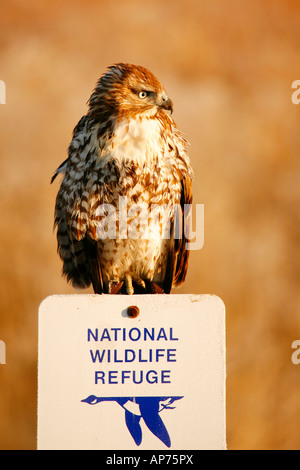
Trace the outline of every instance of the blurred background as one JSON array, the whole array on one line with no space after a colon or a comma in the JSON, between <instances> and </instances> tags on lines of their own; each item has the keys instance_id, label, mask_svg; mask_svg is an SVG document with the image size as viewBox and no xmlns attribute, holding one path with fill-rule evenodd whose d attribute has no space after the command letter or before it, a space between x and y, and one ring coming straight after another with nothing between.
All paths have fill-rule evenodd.
<instances>
[{"instance_id":1,"label":"blurred background","mask_svg":"<svg viewBox=\"0 0 300 470\"><path fill-rule=\"evenodd\" d=\"M224 2L213 0L150 0L146 2L135 0L52 0L48 2L29 0L0 0L0 79L7 83L6 105L0 105L0 238L0 339L6 342L8 364L0 366L0 449L36 449L36 441L38 305L47 295L75 293L61 276L61 263L56 253L56 240L53 231L54 204L59 182L50 185L50 179L57 166L65 159L73 128L87 108L86 103L96 82L107 66L120 61L142 65L150 69L164 85L175 104L174 119L190 143L190 154L195 173L193 202L205 204L205 244L202 250L192 252L186 285L173 293L211 293L222 297L227 309L227 440L229 449L300 449L300 368L291 363L291 343L300 337L299 181L300 159L300 106L292 104L292 81L299 79L300 35L300 5L298 0L228 0Z\"/></svg>"}]
</instances>

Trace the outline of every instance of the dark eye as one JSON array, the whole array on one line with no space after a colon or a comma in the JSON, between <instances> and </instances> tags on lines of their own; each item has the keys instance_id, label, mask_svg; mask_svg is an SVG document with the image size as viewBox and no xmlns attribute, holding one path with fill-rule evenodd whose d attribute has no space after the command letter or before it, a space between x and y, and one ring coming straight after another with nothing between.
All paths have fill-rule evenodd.
<instances>
[{"instance_id":1,"label":"dark eye","mask_svg":"<svg viewBox=\"0 0 300 470\"><path fill-rule=\"evenodd\" d=\"M141 91L139 94L139 97L143 99L145 99L148 95L149 94L145 91Z\"/></svg>"}]
</instances>

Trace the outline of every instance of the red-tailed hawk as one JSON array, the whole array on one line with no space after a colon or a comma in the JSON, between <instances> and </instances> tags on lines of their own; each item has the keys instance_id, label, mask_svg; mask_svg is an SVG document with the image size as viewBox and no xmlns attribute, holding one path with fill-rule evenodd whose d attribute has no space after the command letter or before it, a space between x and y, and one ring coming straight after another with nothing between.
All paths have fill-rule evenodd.
<instances>
[{"instance_id":1,"label":"red-tailed hawk","mask_svg":"<svg viewBox=\"0 0 300 470\"><path fill-rule=\"evenodd\" d=\"M85 288L92 283L95 293L170 293L172 286L179 286L185 281L189 253L186 248L187 236L184 213L177 210L192 202L191 180L192 171L186 148L186 143L168 112L173 110L173 105L158 79L144 67L121 63L109 67L107 71L99 80L88 102L89 109L74 129L67 160L56 170L52 180L60 173L65 174L56 199L55 222L57 229L58 252L63 262L63 273L74 287ZM181 228L176 236L176 224ZM157 207L165 209L156 211Z\"/></svg>"}]
</instances>

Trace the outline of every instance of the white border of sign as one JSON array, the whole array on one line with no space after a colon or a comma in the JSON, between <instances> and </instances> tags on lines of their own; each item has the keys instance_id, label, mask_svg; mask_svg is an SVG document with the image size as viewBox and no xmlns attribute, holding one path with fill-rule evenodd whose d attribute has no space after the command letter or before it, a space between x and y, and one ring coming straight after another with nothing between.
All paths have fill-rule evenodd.
<instances>
[{"instance_id":1,"label":"white border of sign","mask_svg":"<svg viewBox=\"0 0 300 470\"><path fill-rule=\"evenodd\" d=\"M225 306L218 297L209 295L142 295L128 296L70 295L72 296L50 296L41 303L39 314L38 449L160 450L193 449L226 449L225 414ZM127 308L132 305L137 306L140 312L137 318L128 318Z\"/></svg>"}]
</instances>

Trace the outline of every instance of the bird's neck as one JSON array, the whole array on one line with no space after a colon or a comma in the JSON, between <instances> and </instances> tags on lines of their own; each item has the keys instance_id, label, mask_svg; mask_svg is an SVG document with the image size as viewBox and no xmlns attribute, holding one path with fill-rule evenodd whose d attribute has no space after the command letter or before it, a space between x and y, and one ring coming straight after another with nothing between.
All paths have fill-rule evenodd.
<instances>
[{"instance_id":1,"label":"bird's neck","mask_svg":"<svg viewBox=\"0 0 300 470\"><path fill-rule=\"evenodd\" d=\"M129 118L125 117L115 122L111 131L109 139L105 142L101 153L102 157L109 159L116 159L121 163L127 161L133 161L139 164L149 163L163 155L164 149L165 141L160 120L155 117L150 117L144 114Z\"/></svg>"}]
</instances>

